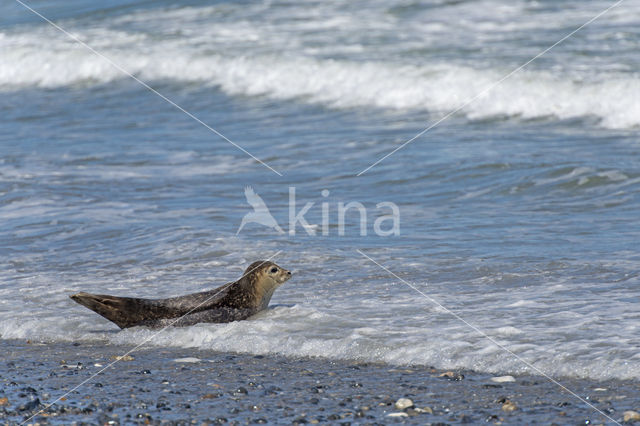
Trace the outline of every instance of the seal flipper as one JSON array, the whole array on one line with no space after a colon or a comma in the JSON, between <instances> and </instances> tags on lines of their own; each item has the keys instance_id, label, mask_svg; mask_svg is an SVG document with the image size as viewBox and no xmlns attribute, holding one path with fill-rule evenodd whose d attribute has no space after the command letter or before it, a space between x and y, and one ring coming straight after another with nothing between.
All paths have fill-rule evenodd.
<instances>
[{"instance_id":1,"label":"seal flipper","mask_svg":"<svg viewBox=\"0 0 640 426\"><path fill-rule=\"evenodd\" d=\"M147 299L111 296L109 295L98 295L81 292L70 296L74 301L94 311L122 328L133 327L142 321L176 315L173 310L160 306L152 301Z\"/></svg>"}]
</instances>

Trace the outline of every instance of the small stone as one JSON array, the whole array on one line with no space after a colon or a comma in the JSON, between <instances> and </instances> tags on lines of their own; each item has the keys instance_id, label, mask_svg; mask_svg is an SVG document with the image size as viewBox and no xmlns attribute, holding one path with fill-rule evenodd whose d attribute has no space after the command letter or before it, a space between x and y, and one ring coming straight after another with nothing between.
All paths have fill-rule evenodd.
<instances>
[{"instance_id":1,"label":"small stone","mask_svg":"<svg viewBox=\"0 0 640 426\"><path fill-rule=\"evenodd\" d=\"M505 412L512 412L516 410L518 408L516 404L508 400L506 400L506 401L502 406L502 410Z\"/></svg>"},{"instance_id":2,"label":"small stone","mask_svg":"<svg viewBox=\"0 0 640 426\"><path fill-rule=\"evenodd\" d=\"M493 382L498 383L502 383L515 382L516 380L513 376L507 375L508 376L504 376L492 377L490 380Z\"/></svg>"},{"instance_id":3,"label":"small stone","mask_svg":"<svg viewBox=\"0 0 640 426\"><path fill-rule=\"evenodd\" d=\"M446 378L453 381L460 381L464 379L464 375L452 372L453 371L447 371L447 372L440 374L439 377L441 377Z\"/></svg>"},{"instance_id":4,"label":"small stone","mask_svg":"<svg viewBox=\"0 0 640 426\"><path fill-rule=\"evenodd\" d=\"M408 417L408 414L404 412L395 412L387 414L387 417L394 417L399 418L404 417Z\"/></svg>"},{"instance_id":5,"label":"small stone","mask_svg":"<svg viewBox=\"0 0 640 426\"><path fill-rule=\"evenodd\" d=\"M603 388L597 387L599 388L595 388L594 391L597 392L604 392L608 390L609 389Z\"/></svg>"},{"instance_id":6,"label":"small stone","mask_svg":"<svg viewBox=\"0 0 640 426\"><path fill-rule=\"evenodd\" d=\"M201 359L193 357L187 357L185 358L181 358L175 359L172 361L179 363L196 363L201 361Z\"/></svg>"},{"instance_id":7,"label":"small stone","mask_svg":"<svg viewBox=\"0 0 640 426\"><path fill-rule=\"evenodd\" d=\"M117 356L119 355L115 355L110 358L117 361L133 361L135 358L129 355Z\"/></svg>"},{"instance_id":8,"label":"small stone","mask_svg":"<svg viewBox=\"0 0 640 426\"><path fill-rule=\"evenodd\" d=\"M626 422L631 422L640 421L640 413L639 413L635 411L628 410L630 411L625 411L623 414L623 421Z\"/></svg>"},{"instance_id":9,"label":"small stone","mask_svg":"<svg viewBox=\"0 0 640 426\"><path fill-rule=\"evenodd\" d=\"M415 408L416 411L420 413L431 414L433 414L433 412L432 408L428 407L423 407L421 408Z\"/></svg>"},{"instance_id":10,"label":"small stone","mask_svg":"<svg viewBox=\"0 0 640 426\"><path fill-rule=\"evenodd\" d=\"M36 409L40 404L40 402L38 398L36 398L18 407L18 411L32 411Z\"/></svg>"},{"instance_id":11,"label":"small stone","mask_svg":"<svg viewBox=\"0 0 640 426\"><path fill-rule=\"evenodd\" d=\"M37 390L32 387L21 388L22 391L27 392L33 394L37 394Z\"/></svg>"},{"instance_id":12,"label":"small stone","mask_svg":"<svg viewBox=\"0 0 640 426\"><path fill-rule=\"evenodd\" d=\"M217 393L209 393L204 395L200 398L205 399L214 399L219 397L222 396L221 394Z\"/></svg>"},{"instance_id":13,"label":"small stone","mask_svg":"<svg viewBox=\"0 0 640 426\"><path fill-rule=\"evenodd\" d=\"M0 399L0 406L4 406L9 404L8 398L7 397L3 397L1 398Z\"/></svg>"},{"instance_id":14,"label":"small stone","mask_svg":"<svg viewBox=\"0 0 640 426\"><path fill-rule=\"evenodd\" d=\"M248 393L247 389L243 387L240 387L234 391L234 394L239 395L243 394L244 395L248 394Z\"/></svg>"},{"instance_id":15,"label":"small stone","mask_svg":"<svg viewBox=\"0 0 640 426\"><path fill-rule=\"evenodd\" d=\"M492 422L495 424L501 424L500 419L497 415L494 414L487 417L485 420L486 423Z\"/></svg>"},{"instance_id":16,"label":"small stone","mask_svg":"<svg viewBox=\"0 0 640 426\"><path fill-rule=\"evenodd\" d=\"M412 400L407 398L401 398L396 401L394 405L396 409L401 410L405 410L405 409L413 407L414 405Z\"/></svg>"}]
</instances>

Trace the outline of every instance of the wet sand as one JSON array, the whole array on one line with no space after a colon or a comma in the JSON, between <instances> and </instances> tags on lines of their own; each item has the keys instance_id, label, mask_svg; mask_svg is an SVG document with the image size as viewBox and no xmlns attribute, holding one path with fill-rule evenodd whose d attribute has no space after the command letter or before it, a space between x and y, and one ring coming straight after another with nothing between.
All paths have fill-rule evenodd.
<instances>
[{"instance_id":1,"label":"wet sand","mask_svg":"<svg viewBox=\"0 0 640 426\"><path fill-rule=\"evenodd\" d=\"M322 359L222 353L194 349L142 348L131 354L132 359L122 360L67 395L50 408L45 405L65 394L131 348L93 344L50 343L1 340L0 348L4 358L0 362L0 424L20 424L40 410L45 410L29 420L28 424L296 424L461 424L613 424L613 422L545 378L534 376L516 376L515 382L495 383L490 375L469 371L444 371L422 366L417 367L370 364ZM629 381L602 381L556 378L564 385L617 421L622 422L624 411L640 408L640 383ZM400 397L410 399L407 407L395 406Z\"/></svg>"}]
</instances>

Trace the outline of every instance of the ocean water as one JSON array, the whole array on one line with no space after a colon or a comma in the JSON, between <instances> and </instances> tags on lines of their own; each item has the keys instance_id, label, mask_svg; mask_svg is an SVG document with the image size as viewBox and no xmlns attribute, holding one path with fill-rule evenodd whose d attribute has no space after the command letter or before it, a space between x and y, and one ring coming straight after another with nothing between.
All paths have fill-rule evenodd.
<instances>
[{"instance_id":1,"label":"ocean water","mask_svg":"<svg viewBox=\"0 0 640 426\"><path fill-rule=\"evenodd\" d=\"M627 0L488 92L494 83L614 3L609 1L493 0L467 1L158 1L33 1L28 4L119 66L88 50L13 0L0 2L0 338L135 345L155 332L143 329L118 331L117 327L67 298L76 291L147 297L167 297L209 289L238 278L250 261L272 257L295 276L275 293L271 308L249 321L169 329L154 337L148 345L379 361L505 373L534 372L467 324L471 324L537 368L555 377L640 379L640 3ZM295 189L294 215L313 202L305 216L315 236L298 224L294 236L250 222L236 235L244 215L252 211L243 191L247 185L257 191L283 229L290 231L290 190ZM123 73L123 68L274 169L278 175ZM399 212L398 235L378 235L373 224L387 213L381 202L395 203ZM339 203L360 202L366 210L365 236L356 210L349 210L343 235L338 231ZM457 111L428 132L362 174L365 169L453 110ZM399 277L442 305L444 310L401 281ZM390 270L397 278L362 255L360 251Z\"/></svg>"}]
</instances>

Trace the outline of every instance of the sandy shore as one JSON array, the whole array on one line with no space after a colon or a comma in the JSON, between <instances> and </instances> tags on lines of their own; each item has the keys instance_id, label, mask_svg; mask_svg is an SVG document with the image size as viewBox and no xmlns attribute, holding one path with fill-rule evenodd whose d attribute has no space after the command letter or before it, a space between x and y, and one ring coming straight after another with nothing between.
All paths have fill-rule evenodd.
<instances>
[{"instance_id":1,"label":"sandy shore","mask_svg":"<svg viewBox=\"0 0 640 426\"><path fill-rule=\"evenodd\" d=\"M131 348L112 346L12 341L2 340L0 344L3 359L0 363L0 424L19 424L40 410L45 410L27 422L31 424L260 424L318 423L323 424L381 424L396 423L419 424L603 424L614 423L546 379L534 376L515 376L515 382L495 383L489 375L466 371L447 372L425 367L398 367L382 364L367 364L317 359L220 353L193 349L143 348L131 354L134 359L122 360L70 393L49 409L46 405L63 395ZM639 408L640 383L623 381L599 382L560 378L560 382L621 423L625 411ZM401 409L395 406L399 398L409 398L414 406Z\"/></svg>"}]
</instances>

